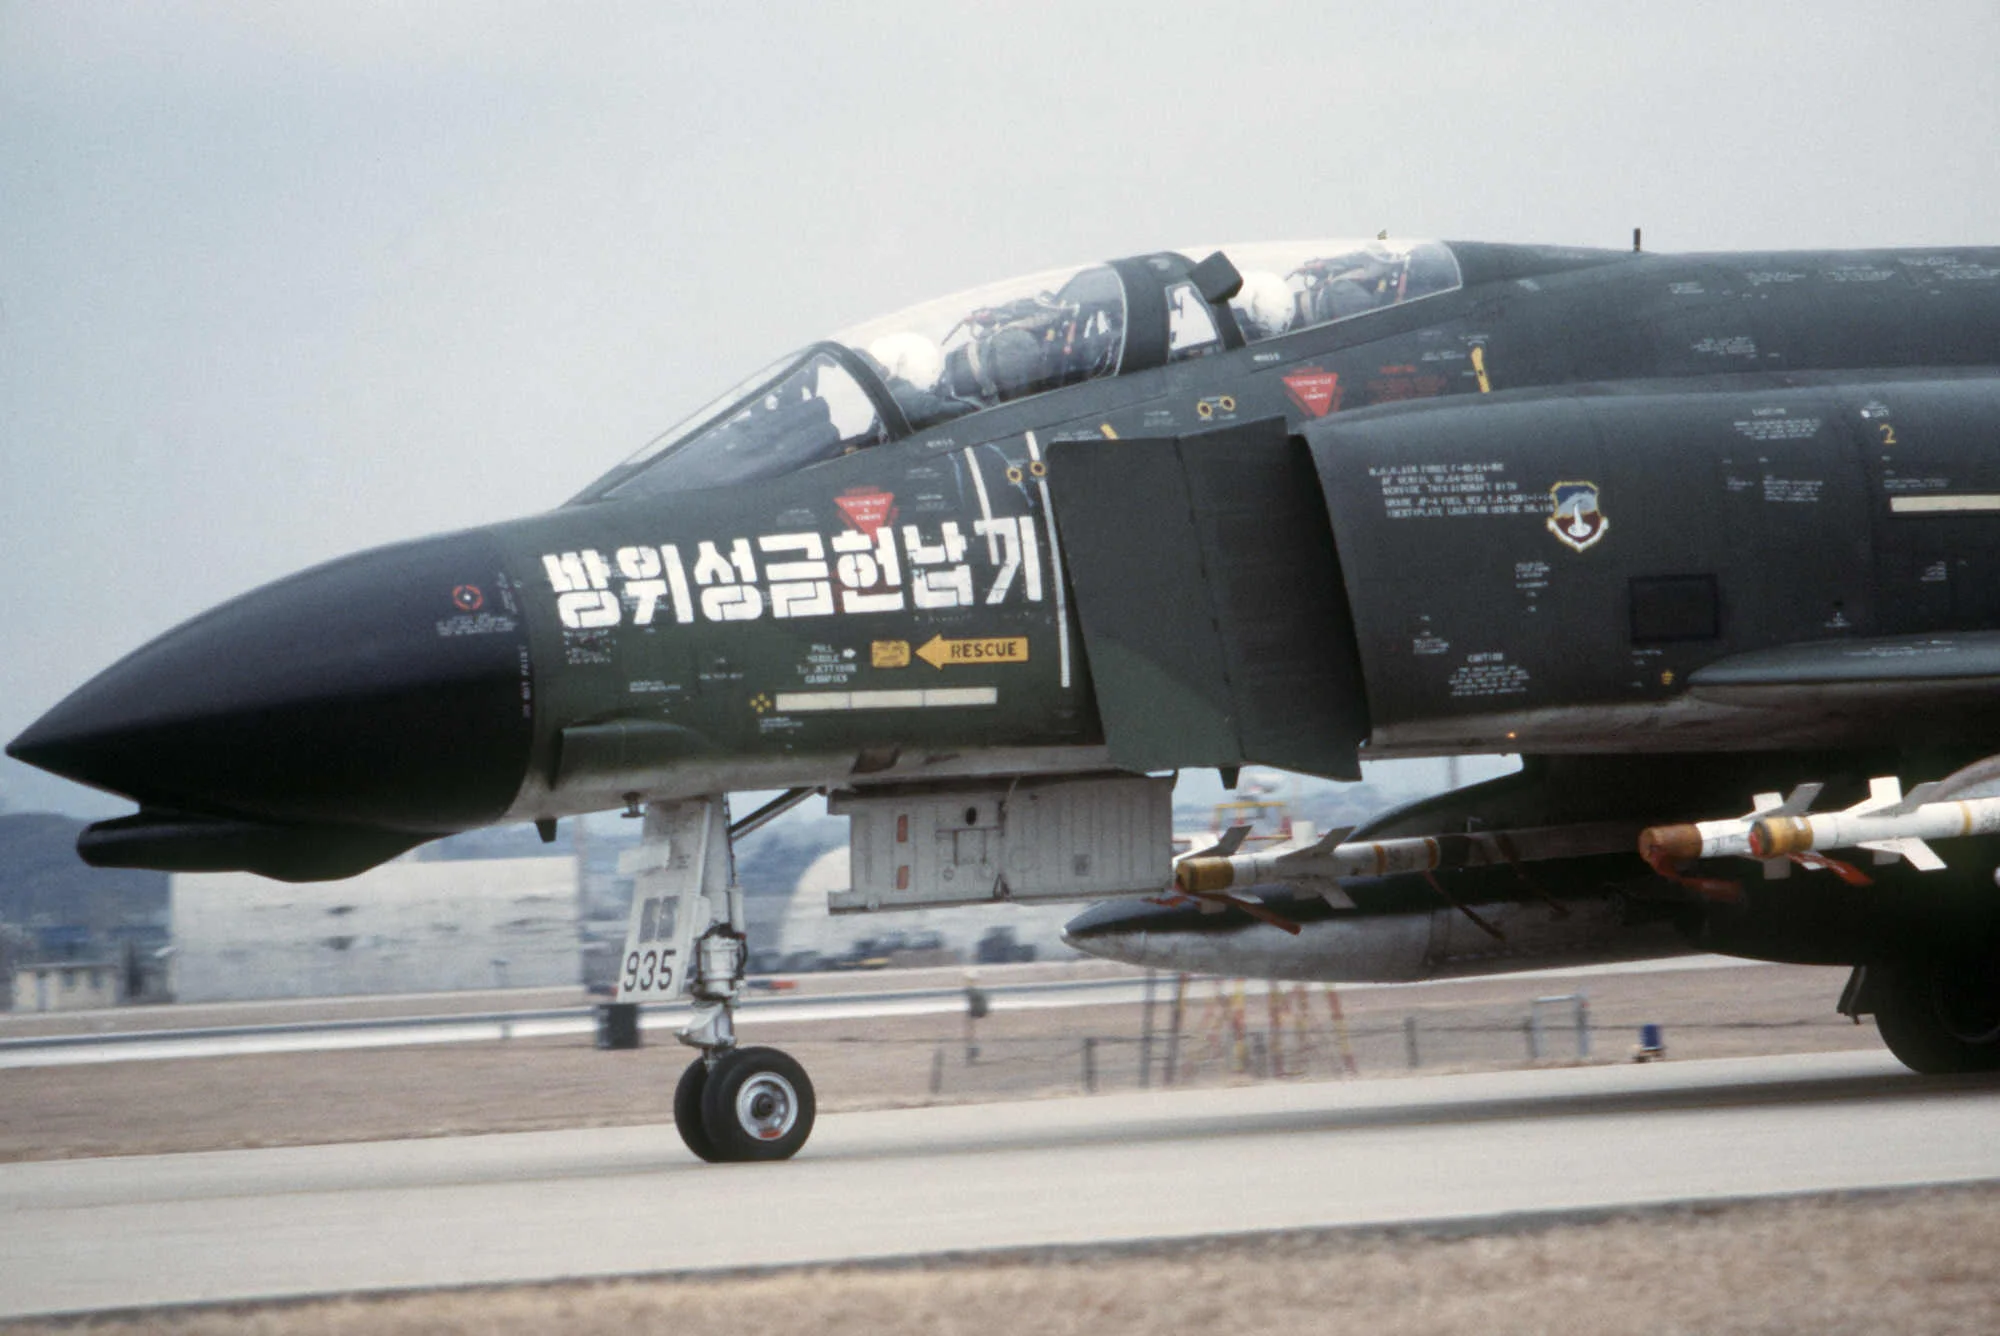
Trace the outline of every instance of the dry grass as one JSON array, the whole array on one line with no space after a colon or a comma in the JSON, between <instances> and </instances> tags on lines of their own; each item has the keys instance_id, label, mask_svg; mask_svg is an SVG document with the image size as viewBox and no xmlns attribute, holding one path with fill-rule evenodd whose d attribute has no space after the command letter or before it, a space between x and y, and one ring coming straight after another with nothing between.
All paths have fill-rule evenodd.
<instances>
[{"instance_id":1,"label":"dry grass","mask_svg":"<svg viewBox=\"0 0 2000 1336\"><path fill-rule=\"evenodd\" d=\"M2000 1232L2000 1187L1626 1213L1597 1221L1436 1238L1404 1231L1267 1236L1119 1254L936 1261L902 1267L820 1268L746 1277L614 1281L337 1300L28 1324L21 1330L348 1336L353 1333L614 1334L661 1330L861 1336L945 1336L986 1332L1078 1334L1365 1331L1370 1336L1455 1332L1512 1333L1991 1333L2000 1323L2000 1275L1990 1255Z\"/></svg>"}]
</instances>

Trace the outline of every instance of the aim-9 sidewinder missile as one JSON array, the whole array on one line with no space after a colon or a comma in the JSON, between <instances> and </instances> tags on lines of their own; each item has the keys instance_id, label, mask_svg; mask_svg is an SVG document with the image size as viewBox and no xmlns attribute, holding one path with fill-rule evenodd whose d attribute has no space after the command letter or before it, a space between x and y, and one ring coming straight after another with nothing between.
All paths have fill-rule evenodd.
<instances>
[{"instance_id":1,"label":"aim-9 sidewinder missile","mask_svg":"<svg viewBox=\"0 0 2000 1336\"><path fill-rule=\"evenodd\" d=\"M1735 819L1651 827L1640 833L1640 853L1656 865L1738 855L1763 861L1768 875L1784 875L1788 858L1836 849L1855 848L1870 850L1880 865L1904 858L1921 871L1941 870L1946 864L1924 841L2000 832L2000 797L1932 800L1949 781L1920 784L1905 795L1898 777L1873 777L1869 797L1841 811L1814 815L1808 810L1823 786L1816 783L1801 785L1781 802L1775 792L1756 795L1751 813Z\"/></svg>"},{"instance_id":2,"label":"aim-9 sidewinder missile","mask_svg":"<svg viewBox=\"0 0 2000 1336\"><path fill-rule=\"evenodd\" d=\"M1751 810L1741 817L1691 823L1647 827L1639 836L1639 854L1655 867L1700 859L1735 856L1751 857L1750 832L1760 819L1806 813L1824 786L1816 782L1798 785L1786 797L1772 791L1754 795ZM1782 866L1775 868L1766 863L1766 875L1783 876L1789 869Z\"/></svg>"},{"instance_id":3,"label":"aim-9 sidewinder missile","mask_svg":"<svg viewBox=\"0 0 2000 1336\"><path fill-rule=\"evenodd\" d=\"M1837 848L1859 847L1875 853L1877 863L1890 863L1900 856L1922 871L1940 870L1946 864L1924 841L2000 832L2000 797L1925 801L1940 788L1936 783L1920 785L1905 797L1895 777L1872 779L1870 798L1840 812L1815 815L1789 814L1769 816L1756 822L1749 839L1752 856L1770 858Z\"/></svg>"},{"instance_id":4,"label":"aim-9 sidewinder missile","mask_svg":"<svg viewBox=\"0 0 2000 1336\"><path fill-rule=\"evenodd\" d=\"M1629 849L1636 831L1630 822L1603 822L1496 832L1481 832L1342 843L1347 831L1334 831L1308 847L1243 854L1223 847L1181 859L1175 866L1175 881L1185 894L1202 895L1261 884L1304 883L1320 886L1324 895L1342 879L1425 872L1442 868L1480 866L1585 856Z\"/></svg>"}]
</instances>

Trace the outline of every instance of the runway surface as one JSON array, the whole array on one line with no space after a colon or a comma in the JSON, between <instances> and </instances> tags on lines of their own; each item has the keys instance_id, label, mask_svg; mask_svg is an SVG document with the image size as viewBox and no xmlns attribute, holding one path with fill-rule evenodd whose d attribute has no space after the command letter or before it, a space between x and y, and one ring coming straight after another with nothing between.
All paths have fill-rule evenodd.
<instances>
[{"instance_id":1,"label":"runway surface","mask_svg":"<svg viewBox=\"0 0 2000 1336\"><path fill-rule=\"evenodd\" d=\"M1657 1202L2000 1179L2000 1081L1913 1077L1883 1053L1834 1054L1164 1092L827 1116L798 1160L782 1165L704 1166L688 1155L669 1125L0 1166L0 1316L319 1293L878 1259L953 1251L1120 1242L1282 1229L1460 1219Z\"/></svg>"}]
</instances>

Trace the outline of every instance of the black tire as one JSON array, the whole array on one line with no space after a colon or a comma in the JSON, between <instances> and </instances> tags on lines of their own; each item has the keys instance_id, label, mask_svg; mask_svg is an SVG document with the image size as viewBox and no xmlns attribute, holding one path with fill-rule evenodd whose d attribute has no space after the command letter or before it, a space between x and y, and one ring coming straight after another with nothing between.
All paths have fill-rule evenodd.
<instances>
[{"instance_id":1,"label":"black tire","mask_svg":"<svg viewBox=\"0 0 2000 1336\"><path fill-rule=\"evenodd\" d=\"M683 1141L696 1156L707 1162L718 1162L723 1158L706 1131L703 1114L703 1097L708 1082L709 1072L706 1060L698 1057L685 1070L678 1081L673 1102L675 1125Z\"/></svg>"},{"instance_id":2,"label":"black tire","mask_svg":"<svg viewBox=\"0 0 2000 1336\"><path fill-rule=\"evenodd\" d=\"M1887 1047L1903 1064L1920 1073L1939 1074L2000 1071L2000 960L1992 961L1933 961L1869 967L1876 1026Z\"/></svg>"},{"instance_id":3,"label":"black tire","mask_svg":"<svg viewBox=\"0 0 2000 1336\"><path fill-rule=\"evenodd\" d=\"M812 1130L816 1109L813 1087L802 1066L786 1053L770 1048L754 1047L727 1052L709 1073L702 1101L702 1124L720 1159L735 1161L776 1161L790 1158L804 1145Z\"/></svg>"}]
</instances>

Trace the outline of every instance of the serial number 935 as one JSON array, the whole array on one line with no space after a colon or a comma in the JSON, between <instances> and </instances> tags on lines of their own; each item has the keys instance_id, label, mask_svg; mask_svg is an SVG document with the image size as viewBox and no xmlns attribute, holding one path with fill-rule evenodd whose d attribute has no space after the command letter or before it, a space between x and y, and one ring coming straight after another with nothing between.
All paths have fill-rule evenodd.
<instances>
[{"instance_id":1,"label":"serial number 935","mask_svg":"<svg viewBox=\"0 0 2000 1336\"><path fill-rule=\"evenodd\" d=\"M667 993L672 991L674 973L671 959L674 953L670 948L628 952L619 989L621 1000L636 994Z\"/></svg>"}]
</instances>

